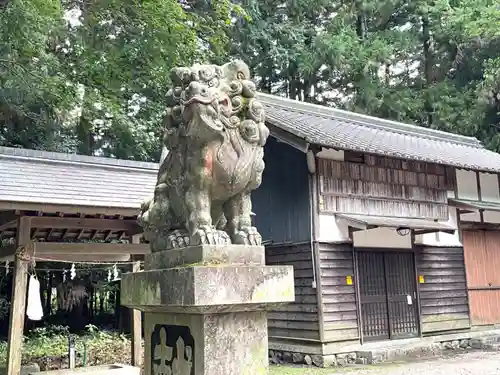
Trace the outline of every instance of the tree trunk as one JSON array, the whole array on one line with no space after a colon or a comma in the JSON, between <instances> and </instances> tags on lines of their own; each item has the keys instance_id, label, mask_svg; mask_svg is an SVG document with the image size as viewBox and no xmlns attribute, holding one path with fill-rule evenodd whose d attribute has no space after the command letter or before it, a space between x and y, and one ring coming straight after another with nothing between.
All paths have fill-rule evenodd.
<instances>
[{"instance_id":1,"label":"tree trunk","mask_svg":"<svg viewBox=\"0 0 500 375\"><path fill-rule=\"evenodd\" d=\"M89 315L92 320L94 317L94 289L92 285L90 285L89 288Z\"/></svg>"},{"instance_id":2,"label":"tree trunk","mask_svg":"<svg viewBox=\"0 0 500 375\"><path fill-rule=\"evenodd\" d=\"M117 329L121 331L122 331L123 328L121 322L121 314L120 295L120 289L117 289L114 293L115 299L114 303L115 303L114 309Z\"/></svg>"},{"instance_id":3,"label":"tree trunk","mask_svg":"<svg viewBox=\"0 0 500 375\"><path fill-rule=\"evenodd\" d=\"M47 285L46 291L47 293L45 297L46 297L45 304L45 315L47 316L51 315L52 311L52 286L53 276L52 272L48 272L47 279L46 283L47 281L46 287Z\"/></svg>"},{"instance_id":4,"label":"tree trunk","mask_svg":"<svg viewBox=\"0 0 500 375\"><path fill-rule=\"evenodd\" d=\"M76 130L79 143L78 148L78 153L91 156L94 154L94 138L93 127L91 123L82 115L79 120ZM85 103L82 104L85 105Z\"/></svg>"},{"instance_id":5,"label":"tree trunk","mask_svg":"<svg viewBox=\"0 0 500 375\"><path fill-rule=\"evenodd\" d=\"M98 289L94 289L93 294L93 316L96 317L94 316L98 315L97 307L98 295Z\"/></svg>"},{"instance_id":6,"label":"tree trunk","mask_svg":"<svg viewBox=\"0 0 500 375\"><path fill-rule=\"evenodd\" d=\"M422 17L422 26L423 48L423 71L425 83L424 82L425 96L425 101L424 105L427 119L426 117L427 126L431 127L433 122L432 112L433 112L432 102L430 94L430 89L432 85L432 65L433 67L431 44L432 43L431 36L430 23L428 15L424 14Z\"/></svg>"},{"instance_id":7,"label":"tree trunk","mask_svg":"<svg viewBox=\"0 0 500 375\"><path fill-rule=\"evenodd\" d=\"M304 103L305 102L311 102L311 89L312 85L311 85L309 80L305 79L304 78L304 82L302 86L303 96Z\"/></svg>"},{"instance_id":8,"label":"tree trunk","mask_svg":"<svg viewBox=\"0 0 500 375\"><path fill-rule=\"evenodd\" d=\"M38 279L40 284L40 292L42 308L45 316L46 308L46 293L48 282L46 277L44 278L40 278Z\"/></svg>"},{"instance_id":9,"label":"tree trunk","mask_svg":"<svg viewBox=\"0 0 500 375\"><path fill-rule=\"evenodd\" d=\"M104 312L104 293L101 291L99 294L100 311L101 316Z\"/></svg>"},{"instance_id":10,"label":"tree trunk","mask_svg":"<svg viewBox=\"0 0 500 375\"><path fill-rule=\"evenodd\" d=\"M360 40L363 41L366 39L367 35L367 29L366 14L365 16L363 1L356 1L357 15L356 24L356 28L357 34Z\"/></svg>"}]
</instances>

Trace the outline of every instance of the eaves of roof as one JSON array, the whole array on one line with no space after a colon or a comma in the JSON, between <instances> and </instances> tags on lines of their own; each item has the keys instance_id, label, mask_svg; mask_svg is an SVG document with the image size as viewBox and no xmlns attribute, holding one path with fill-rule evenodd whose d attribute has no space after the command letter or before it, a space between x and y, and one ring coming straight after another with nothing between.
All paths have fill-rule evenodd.
<instances>
[{"instance_id":1,"label":"eaves of roof","mask_svg":"<svg viewBox=\"0 0 500 375\"><path fill-rule=\"evenodd\" d=\"M284 132L299 138L307 143L342 150L349 150L373 154L435 163L453 166L460 168L489 171L494 172L500 172L500 155L485 148L476 138L463 136L427 128L401 123L318 105L296 101L276 96L260 93L259 100L263 103L266 113L266 120L277 133Z\"/></svg>"}]
</instances>

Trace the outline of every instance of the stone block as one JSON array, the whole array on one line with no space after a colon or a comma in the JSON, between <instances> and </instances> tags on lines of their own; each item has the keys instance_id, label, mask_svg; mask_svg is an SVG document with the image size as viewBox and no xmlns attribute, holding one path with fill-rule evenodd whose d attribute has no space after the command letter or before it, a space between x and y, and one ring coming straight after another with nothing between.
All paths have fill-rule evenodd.
<instances>
[{"instance_id":1,"label":"stone block","mask_svg":"<svg viewBox=\"0 0 500 375\"><path fill-rule=\"evenodd\" d=\"M343 353L341 354L337 354L336 357L337 365L340 366L347 366L348 364L348 355L347 353Z\"/></svg>"},{"instance_id":2,"label":"stone block","mask_svg":"<svg viewBox=\"0 0 500 375\"><path fill-rule=\"evenodd\" d=\"M145 257L144 268L146 271L153 270L174 268L179 266L212 265L223 264L230 265L265 265L265 250L263 246L227 245L201 245L197 246L193 246L180 249L175 249L152 253Z\"/></svg>"},{"instance_id":3,"label":"stone block","mask_svg":"<svg viewBox=\"0 0 500 375\"><path fill-rule=\"evenodd\" d=\"M305 364L310 365L308 366L312 365L313 361L312 363L312 359L310 355L305 355L304 360Z\"/></svg>"},{"instance_id":4,"label":"stone block","mask_svg":"<svg viewBox=\"0 0 500 375\"><path fill-rule=\"evenodd\" d=\"M314 366L322 368L325 367L323 357L322 355L311 355L311 359Z\"/></svg>"},{"instance_id":5,"label":"stone block","mask_svg":"<svg viewBox=\"0 0 500 375\"><path fill-rule=\"evenodd\" d=\"M429 348L430 351L432 355L438 354L442 352L442 347L440 343L432 343Z\"/></svg>"},{"instance_id":6,"label":"stone block","mask_svg":"<svg viewBox=\"0 0 500 375\"><path fill-rule=\"evenodd\" d=\"M335 355L324 355L323 358L324 367L333 367L337 366L337 360Z\"/></svg>"},{"instance_id":7,"label":"stone block","mask_svg":"<svg viewBox=\"0 0 500 375\"><path fill-rule=\"evenodd\" d=\"M371 364L375 364L382 363L388 361L391 356L388 349L384 349L380 350L377 350L372 353L372 359Z\"/></svg>"},{"instance_id":8,"label":"stone block","mask_svg":"<svg viewBox=\"0 0 500 375\"><path fill-rule=\"evenodd\" d=\"M20 375L29 375L34 373L38 373L40 372L40 368L38 364L36 363L32 363L34 364L30 364L22 366L21 365Z\"/></svg>"},{"instance_id":9,"label":"stone block","mask_svg":"<svg viewBox=\"0 0 500 375\"><path fill-rule=\"evenodd\" d=\"M459 344L461 348L465 349L469 347L470 347L470 340L464 339L462 340L460 340L460 344Z\"/></svg>"},{"instance_id":10,"label":"stone block","mask_svg":"<svg viewBox=\"0 0 500 375\"><path fill-rule=\"evenodd\" d=\"M474 338L470 340L470 346L474 349L483 349L484 344L482 339L478 338Z\"/></svg>"},{"instance_id":11,"label":"stone block","mask_svg":"<svg viewBox=\"0 0 500 375\"><path fill-rule=\"evenodd\" d=\"M229 265L223 265L206 265L198 266L188 265L181 267L124 274L121 283L121 305L147 312L162 312L212 313L270 309L282 303L293 302L295 298L294 291L293 266Z\"/></svg>"},{"instance_id":12,"label":"stone block","mask_svg":"<svg viewBox=\"0 0 500 375\"><path fill-rule=\"evenodd\" d=\"M197 375L264 375L268 373L267 317L265 312L241 312L225 314L191 314L145 313L145 374L172 373L176 374Z\"/></svg>"},{"instance_id":13,"label":"stone block","mask_svg":"<svg viewBox=\"0 0 500 375\"><path fill-rule=\"evenodd\" d=\"M354 363L357 357L357 354L354 352L350 352L352 353L348 353L347 358L349 363Z\"/></svg>"},{"instance_id":14,"label":"stone block","mask_svg":"<svg viewBox=\"0 0 500 375\"><path fill-rule=\"evenodd\" d=\"M357 354L357 358L364 358L368 364L372 364L373 362L373 355L372 351L358 351Z\"/></svg>"},{"instance_id":15,"label":"stone block","mask_svg":"<svg viewBox=\"0 0 500 375\"><path fill-rule=\"evenodd\" d=\"M278 356L276 352L270 352L269 359L270 364L274 364L275 365L280 363Z\"/></svg>"},{"instance_id":16,"label":"stone block","mask_svg":"<svg viewBox=\"0 0 500 375\"><path fill-rule=\"evenodd\" d=\"M283 355L282 360L283 358L283 362L288 363L292 363L293 361L293 356L291 352L284 352Z\"/></svg>"},{"instance_id":17,"label":"stone block","mask_svg":"<svg viewBox=\"0 0 500 375\"><path fill-rule=\"evenodd\" d=\"M293 363L297 364L301 364L304 363L304 359L305 355L301 353L293 353L292 355L292 359Z\"/></svg>"},{"instance_id":18,"label":"stone block","mask_svg":"<svg viewBox=\"0 0 500 375\"><path fill-rule=\"evenodd\" d=\"M280 351L274 350L270 350L269 353L269 362L272 364L279 364L283 363L282 357L283 359L283 353Z\"/></svg>"}]
</instances>

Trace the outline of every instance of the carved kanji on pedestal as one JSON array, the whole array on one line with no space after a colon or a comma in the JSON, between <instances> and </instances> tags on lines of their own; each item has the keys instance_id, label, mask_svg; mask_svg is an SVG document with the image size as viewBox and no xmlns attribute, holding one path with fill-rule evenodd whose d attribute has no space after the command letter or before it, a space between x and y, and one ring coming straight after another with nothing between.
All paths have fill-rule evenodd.
<instances>
[{"instance_id":1,"label":"carved kanji on pedestal","mask_svg":"<svg viewBox=\"0 0 500 375\"><path fill-rule=\"evenodd\" d=\"M190 375L193 364L192 363L192 348L189 346L186 347L183 339L180 337L177 341L176 345L177 349L177 355L172 364L173 375Z\"/></svg>"},{"instance_id":2,"label":"carved kanji on pedestal","mask_svg":"<svg viewBox=\"0 0 500 375\"><path fill-rule=\"evenodd\" d=\"M187 327L177 326L168 326L156 326L152 334L151 340L153 371L153 375L189 375L193 374L194 356L194 341Z\"/></svg>"}]
</instances>

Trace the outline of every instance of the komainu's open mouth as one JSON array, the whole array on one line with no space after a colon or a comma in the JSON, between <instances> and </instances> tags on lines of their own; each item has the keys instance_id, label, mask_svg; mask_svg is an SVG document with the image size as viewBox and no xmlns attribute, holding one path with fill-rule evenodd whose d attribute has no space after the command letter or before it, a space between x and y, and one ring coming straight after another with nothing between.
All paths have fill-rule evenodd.
<instances>
[{"instance_id":1,"label":"komainu's open mouth","mask_svg":"<svg viewBox=\"0 0 500 375\"><path fill-rule=\"evenodd\" d=\"M218 100L214 100L211 104L207 105L205 109L200 112L200 118L204 124L208 125L208 126L217 131L223 131L224 126L220 118L220 109L219 105Z\"/></svg>"},{"instance_id":2,"label":"komainu's open mouth","mask_svg":"<svg viewBox=\"0 0 500 375\"><path fill-rule=\"evenodd\" d=\"M182 104L186 107L190 105L199 105L198 111L200 119L205 125L216 131L223 131L224 127L222 117L228 117L231 111L229 98L225 95L221 96L216 95L212 96L194 95Z\"/></svg>"}]
</instances>

